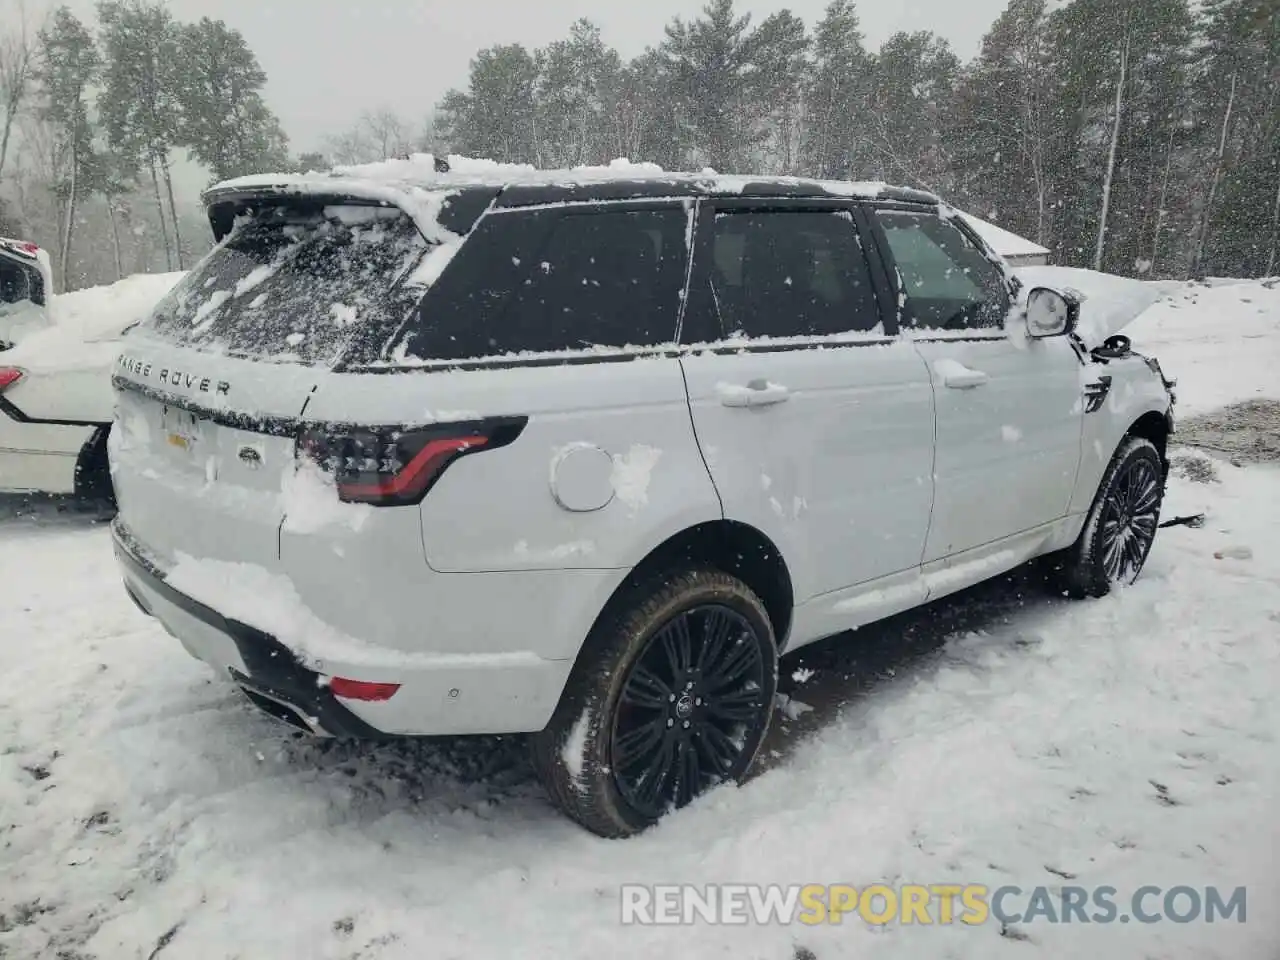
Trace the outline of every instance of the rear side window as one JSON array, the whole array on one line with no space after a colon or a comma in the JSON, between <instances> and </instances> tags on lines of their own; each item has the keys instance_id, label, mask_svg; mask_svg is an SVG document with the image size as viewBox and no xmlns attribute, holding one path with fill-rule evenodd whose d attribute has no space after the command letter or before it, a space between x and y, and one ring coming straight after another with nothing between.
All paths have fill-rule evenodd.
<instances>
[{"instance_id":1,"label":"rear side window","mask_svg":"<svg viewBox=\"0 0 1280 960\"><path fill-rule=\"evenodd\" d=\"M1008 296L1001 273L959 229L937 216L882 210L877 212L904 287L909 325L924 328L955 330L1002 327L1009 307Z\"/></svg>"},{"instance_id":2,"label":"rear side window","mask_svg":"<svg viewBox=\"0 0 1280 960\"><path fill-rule=\"evenodd\" d=\"M660 345L674 341L688 258L686 235L689 216L681 206L653 209L524 211L491 215L482 220L445 276L429 293L405 335L390 352L394 360L460 360L525 352L557 352L592 348Z\"/></svg>"},{"instance_id":3,"label":"rear side window","mask_svg":"<svg viewBox=\"0 0 1280 960\"><path fill-rule=\"evenodd\" d=\"M850 215L843 211L745 211L717 213L714 225L710 282L723 336L769 337L822 336L881 329L881 318L867 262Z\"/></svg>"},{"instance_id":4,"label":"rear side window","mask_svg":"<svg viewBox=\"0 0 1280 960\"><path fill-rule=\"evenodd\" d=\"M151 336L185 346L255 359L329 366L336 362L349 340L358 332L376 326L391 329L401 323L422 292L398 284L427 247L412 221L399 210L378 207L330 206L306 211L276 206L239 221L228 236L159 305L144 326Z\"/></svg>"}]
</instances>

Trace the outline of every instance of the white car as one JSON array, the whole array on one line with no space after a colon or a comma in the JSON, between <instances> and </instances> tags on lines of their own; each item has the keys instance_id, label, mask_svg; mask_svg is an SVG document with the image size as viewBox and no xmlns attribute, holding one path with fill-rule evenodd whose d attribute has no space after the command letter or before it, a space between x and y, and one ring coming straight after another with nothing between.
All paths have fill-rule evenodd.
<instances>
[{"instance_id":1,"label":"white car","mask_svg":"<svg viewBox=\"0 0 1280 960\"><path fill-rule=\"evenodd\" d=\"M1092 323L1099 302L1044 284L1029 289L937 197L914 190L788 179L572 172L449 179L398 167L395 176L253 177L220 185L205 196L219 245L127 339L115 373L119 412L109 442L120 511L112 529L126 588L139 606L262 708L308 732L347 736L530 733L538 771L556 803L585 827L606 837L633 834L713 785L745 775L771 722L779 654L957 591L1039 557L1051 557L1058 583L1074 595L1099 595L1138 576L1156 535L1174 400L1159 367Z\"/></svg>"},{"instance_id":2,"label":"white car","mask_svg":"<svg viewBox=\"0 0 1280 960\"><path fill-rule=\"evenodd\" d=\"M0 354L0 493L35 493L76 496L94 502L110 502L111 489L106 452L106 436L113 416L114 398L110 380L123 329L145 317L160 298L175 284L182 274L136 275L111 285L56 296L36 306L29 299L23 304L21 327L16 323L8 329L16 343Z\"/></svg>"}]
</instances>

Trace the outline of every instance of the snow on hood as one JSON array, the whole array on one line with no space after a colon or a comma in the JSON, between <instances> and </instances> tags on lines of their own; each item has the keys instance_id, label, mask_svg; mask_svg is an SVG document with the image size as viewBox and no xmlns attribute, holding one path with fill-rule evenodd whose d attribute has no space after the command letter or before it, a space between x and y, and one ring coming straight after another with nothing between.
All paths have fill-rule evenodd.
<instances>
[{"instance_id":1,"label":"snow on hood","mask_svg":"<svg viewBox=\"0 0 1280 960\"><path fill-rule=\"evenodd\" d=\"M53 325L33 333L4 355L5 363L36 371L87 369L101 366L109 367L114 361L121 335L128 326L147 317L155 306L186 273L180 272L160 274L137 274L111 284L54 296L50 300L47 310Z\"/></svg>"},{"instance_id":2,"label":"snow on hood","mask_svg":"<svg viewBox=\"0 0 1280 960\"><path fill-rule=\"evenodd\" d=\"M999 255L1006 258L1021 256L1046 255L1051 252L1046 248L1027 239L963 211L956 211L959 217L972 229Z\"/></svg>"},{"instance_id":3,"label":"snow on hood","mask_svg":"<svg viewBox=\"0 0 1280 960\"><path fill-rule=\"evenodd\" d=\"M1100 345L1108 338L1118 333L1168 293L1166 285L1132 279L1086 269L1055 266L1027 266L1014 269L1014 273L1024 285L1024 295L1034 287L1043 286L1077 295L1082 301L1076 334L1090 350Z\"/></svg>"}]
</instances>

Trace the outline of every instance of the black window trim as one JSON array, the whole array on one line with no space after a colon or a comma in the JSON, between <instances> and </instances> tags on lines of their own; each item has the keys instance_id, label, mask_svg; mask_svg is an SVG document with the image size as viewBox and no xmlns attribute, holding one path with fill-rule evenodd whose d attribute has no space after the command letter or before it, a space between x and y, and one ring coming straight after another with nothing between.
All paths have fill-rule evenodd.
<instances>
[{"instance_id":1,"label":"black window trim","mask_svg":"<svg viewBox=\"0 0 1280 960\"><path fill-rule=\"evenodd\" d=\"M896 210L939 217L937 205L902 201L881 201L855 197L743 197L695 197L673 196L557 202L508 208L490 207L481 218L549 209L564 210L567 215L589 214L588 208L620 212L653 210L657 206L693 210L692 256L687 259L685 284L673 345L599 350L560 350L534 356L499 356L459 360L438 360L401 364L382 362L344 365L340 372L355 374L392 374L470 371L625 362L654 357L677 358L704 354L776 353L818 349L839 349L880 346L897 341L900 333L895 306L897 289L884 252L886 242L871 208ZM712 340L687 341L685 327L690 307L696 300L695 293L707 267L716 210L848 211L867 258L885 335L876 338L846 333L804 339L799 342L767 342ZM1008 339L1002 330L1000 335L938 338L950 341ZM916 331L913 339L930 340Z\"/></svg>"},{"instance_id":2,"label":"black window trim","mask_svg":"<svg viewBox=\"0 0 1280 960\"><path fill-rule=\"evenodd\" d=\"M971 241L982 258L993 267L1001 277L1007 290L1009 277L1006 268L988 256L986 245L969 226L957 217L944 217L940 206L933 204L916 204L899 201L863 201L863 218L877 248L882 265L882 275L890 285L891 303L896 301L898 290L897 268L882 225L875 213L881 211L908 213L947 221ZM1008 329L1002 327L973 328L957 335L933 328L914 329L910 331L913 339L920 342L1005 342L1009 340ZM891 308L896 326L898 312ZM980 330L991 331L984 334Z\"/></svg>"}]
</instances>

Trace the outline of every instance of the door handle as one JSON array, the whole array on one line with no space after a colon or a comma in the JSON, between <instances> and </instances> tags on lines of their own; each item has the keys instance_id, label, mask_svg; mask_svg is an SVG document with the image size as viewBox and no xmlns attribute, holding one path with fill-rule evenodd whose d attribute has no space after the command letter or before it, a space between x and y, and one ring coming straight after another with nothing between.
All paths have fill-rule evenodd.
<instances>
[{"instance_id":1,"label":"door handle","mask_svg":"<svg viewBox=\"0 0 1280 960\"><path fill-rule=\"evenodd\" d=\"M946 387L956 389L971 389L986 384L990 377L984 372L971 369L956 361L942 360L935 363L935 370L941 377Z\"/></svg>"},{"instance_id":2,"label":"door handle","mask_svg":"<svg viewBox=\"0 0 1280 960\"><path fill-rule=\"evenodd\" d=\"M790 392L786 387L763 379L755 379L745 385L721 383L717 385L717 392L723 405L727 407L761 407L777 404L789 400Z\"/></svg>"}]
</instances>

